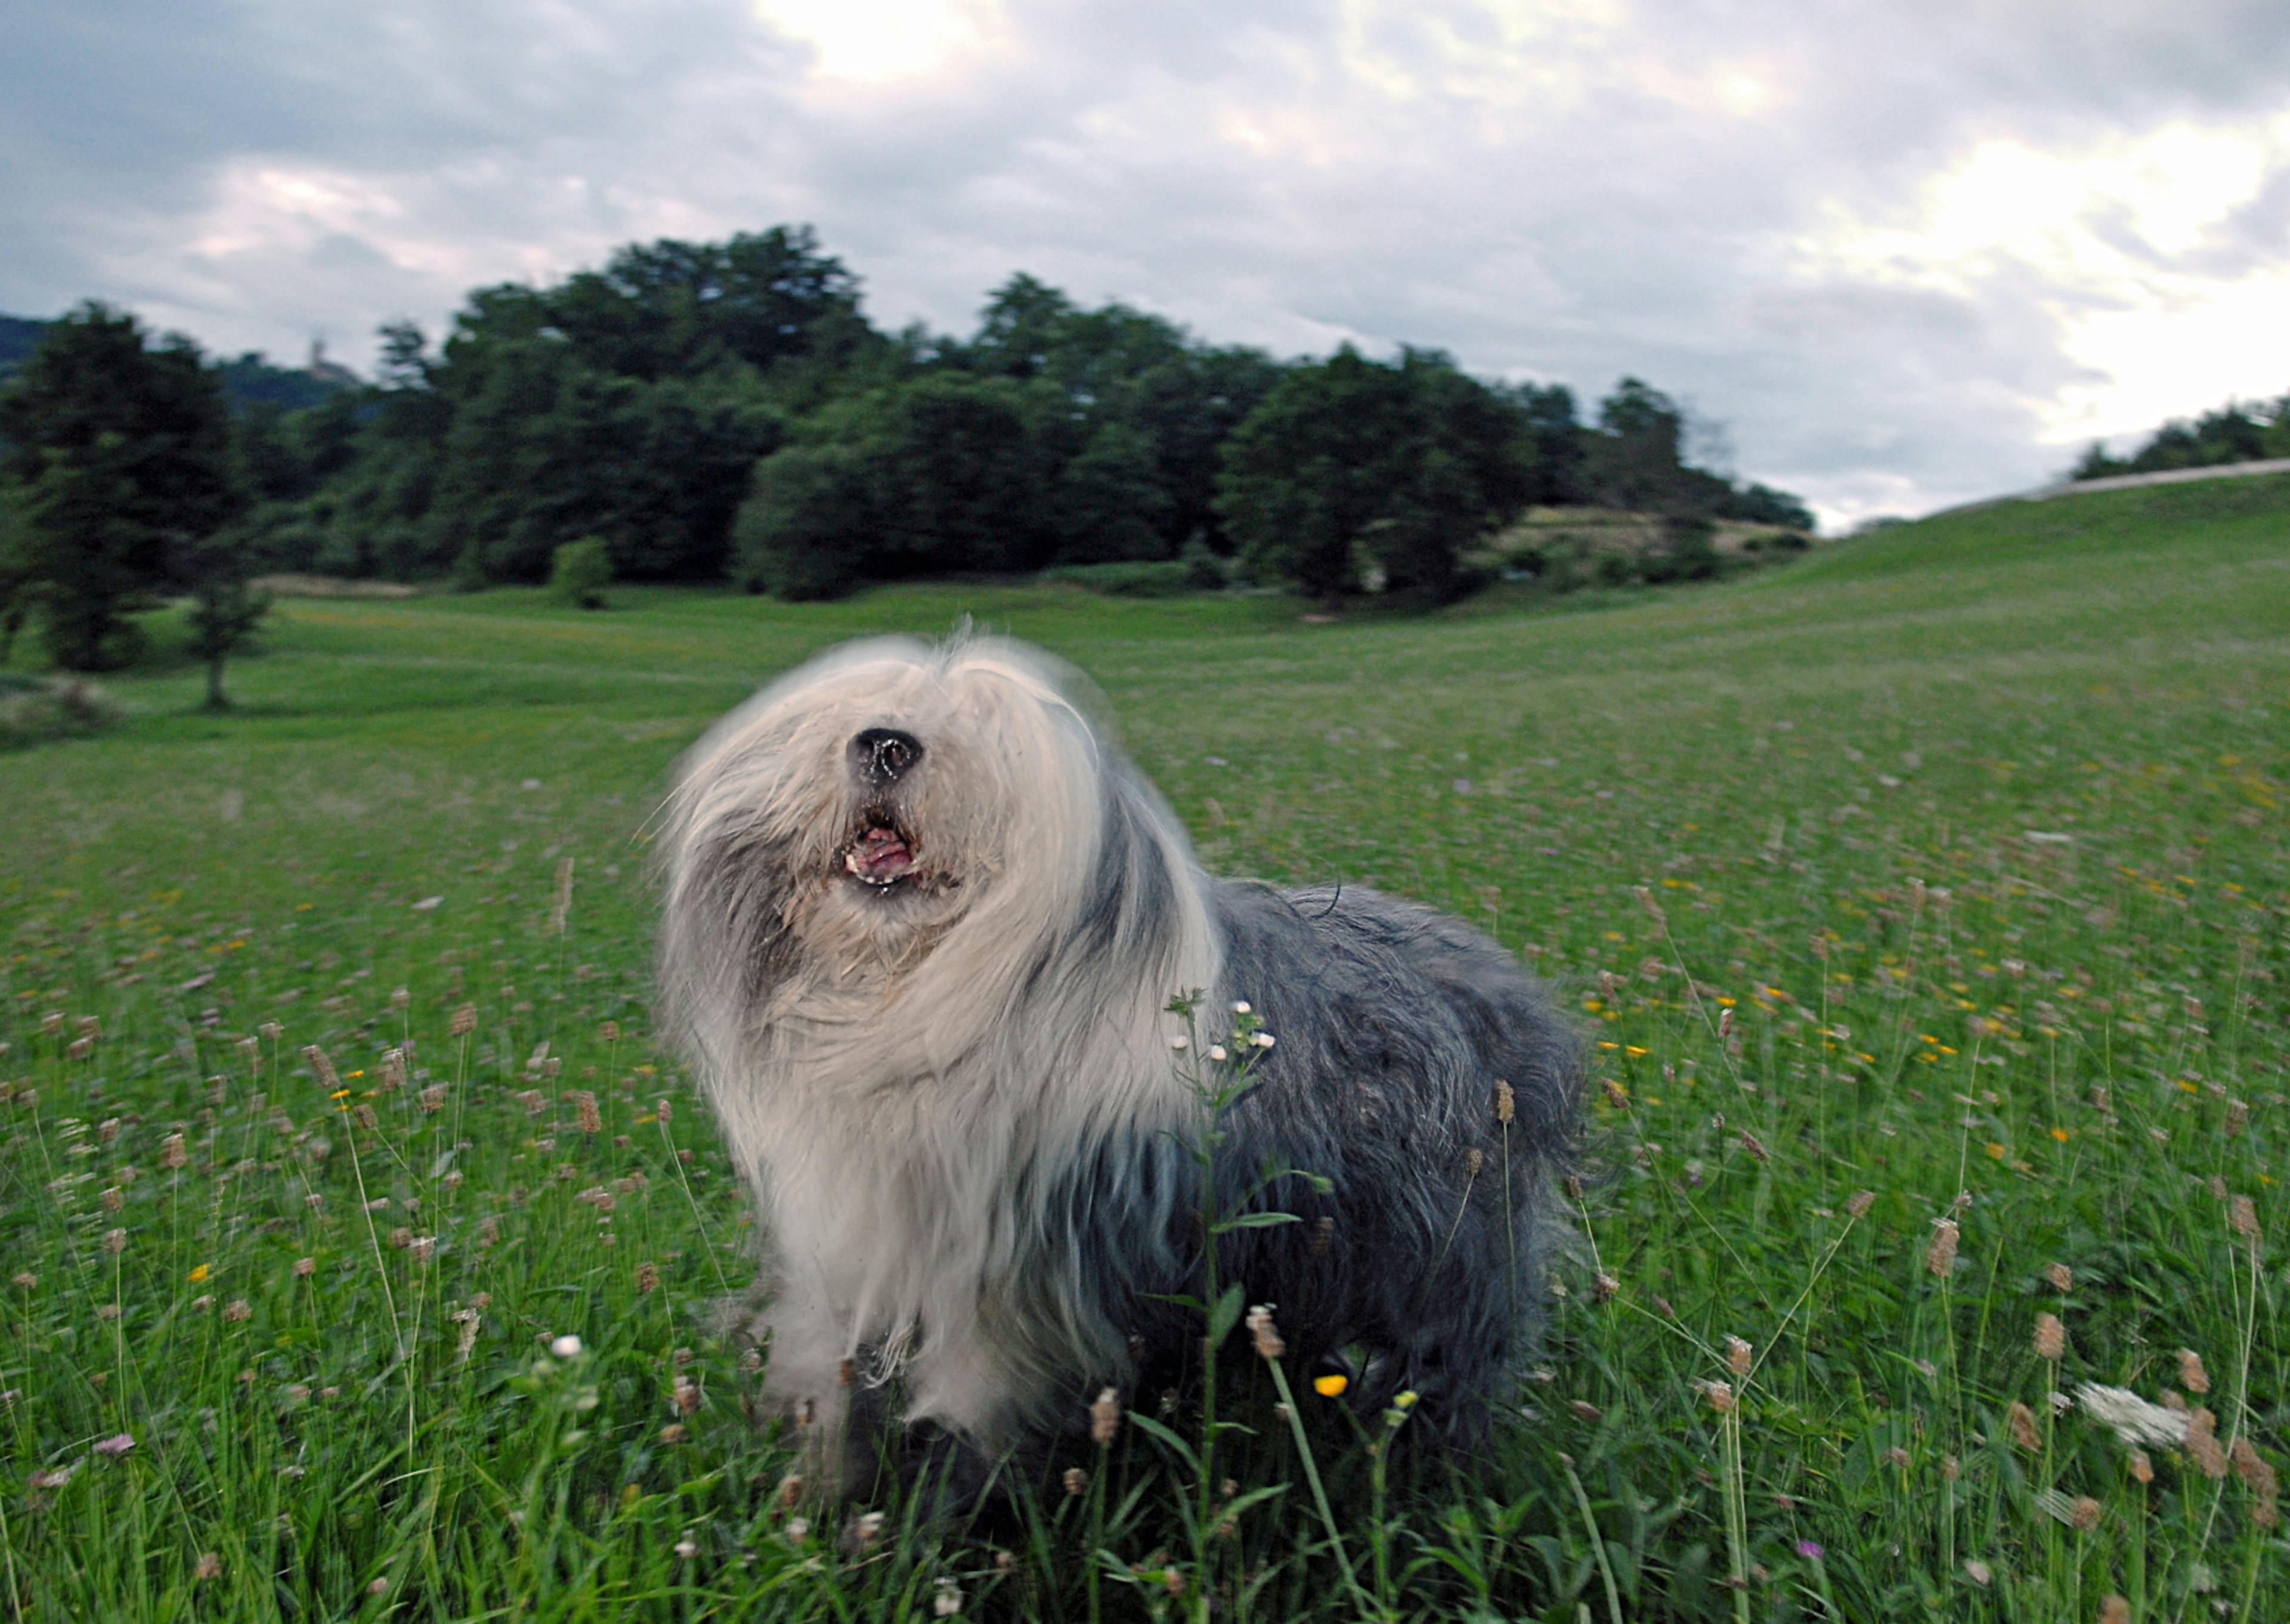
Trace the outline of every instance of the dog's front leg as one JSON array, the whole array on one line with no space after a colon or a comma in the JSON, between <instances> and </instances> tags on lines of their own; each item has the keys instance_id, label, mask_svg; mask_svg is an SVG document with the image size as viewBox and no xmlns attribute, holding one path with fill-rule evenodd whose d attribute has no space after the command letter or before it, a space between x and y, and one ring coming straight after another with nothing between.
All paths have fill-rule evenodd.
<instances>
[{"instance_id":1,"label":"dog's front leg","mask_svg":"<svg viewBox=\"0 0 2290 1624\"><path fill-rule=\"evenodd\" d=\"M825 1293L789 1281L782 1284L767 1306L749 1318L744 1333L766 1352L763 1400L767 1412L792 1420L797 1429L803 1472L809 1483L831 1498L846 1487L849 1452L854 1443L869 1444L851 1436L852 1368L847 1317L837 1312Z\"/></svg>"}]
</instances>

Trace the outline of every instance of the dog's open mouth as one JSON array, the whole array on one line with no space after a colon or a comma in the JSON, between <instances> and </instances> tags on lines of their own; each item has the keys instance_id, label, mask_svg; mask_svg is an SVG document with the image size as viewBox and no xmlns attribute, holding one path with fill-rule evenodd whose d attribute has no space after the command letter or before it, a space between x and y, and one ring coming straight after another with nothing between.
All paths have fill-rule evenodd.
<instances>
[{"instance_id":1,"label":"dog's open mouth","mask_svg":"<svg viewBox=\"0 0 2290 1624\"><path fill-rule=\"evenodd\" d=\"M847 873L869 887L886 889L921 877L922 869L915 856L910 836L889 812L876 808L862 815L857 837L842 850L842 865Z\"/></svg>"}]
</instances>

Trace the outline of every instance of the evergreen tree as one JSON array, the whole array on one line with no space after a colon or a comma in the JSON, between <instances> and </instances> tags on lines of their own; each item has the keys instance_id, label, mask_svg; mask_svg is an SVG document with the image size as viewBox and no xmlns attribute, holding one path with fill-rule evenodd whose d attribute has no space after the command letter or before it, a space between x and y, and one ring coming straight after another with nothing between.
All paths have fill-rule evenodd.
<instances>
[{"instance_id":1,"label":"evergreen tree","mask_svg":"<svg viewBox=\"0 0 2290 1624\"><path fill-rule=\"evenodd\" d=\"M132 660L139 641L124 612L132 595L188 584L188 557L234 516L244 502L232 469L230 416L221 389L189 340L171 334L152 348L135 317L92 301L48 326L38 346L0 395L0 474L19 489L27 568L44 590L49 652L68 669L108 669Z\"/></svg>"}]
</instances>

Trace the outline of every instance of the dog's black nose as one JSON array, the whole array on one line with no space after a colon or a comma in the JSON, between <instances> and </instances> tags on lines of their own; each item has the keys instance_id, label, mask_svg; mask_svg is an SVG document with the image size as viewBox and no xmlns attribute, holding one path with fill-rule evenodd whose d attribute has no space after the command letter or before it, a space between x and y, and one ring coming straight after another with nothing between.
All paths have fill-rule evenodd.
<instances>
[{"instance_id":1,"label":"dog's black nose","mask_svg":"<svg viewBox=\"0 0 2290 1624\"><path fill-rule=\"evenodd\" d=\"M895 729L870 728L855 734L849 748L855 765L869 782L879 786L891 784L904 775L923 755L923 745L910 734Z\"/></svg>"}]
</instances>

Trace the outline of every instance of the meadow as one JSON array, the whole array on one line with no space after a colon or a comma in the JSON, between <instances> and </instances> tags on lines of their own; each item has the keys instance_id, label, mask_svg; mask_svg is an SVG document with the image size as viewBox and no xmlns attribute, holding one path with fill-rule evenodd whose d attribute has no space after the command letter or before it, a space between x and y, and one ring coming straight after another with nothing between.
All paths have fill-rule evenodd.
<instances>
[{"instance_id":1,"label":"meadow","mask_svg":"<svg viewBox=\"0 0 2290 1624\"><path fill-rule=\"evenodd\" d=\"M1278 598L1108 599L1044 586L911 586L806 608L718 593L628 590L591 615L527 594L282 602L222 717L199 712L200 671L166 663L109 684L129 717L106 736L0 754L0 1607L26 1619L1292 1619L2263 1620L2290 1616L2278 1481L2290 1442L2284 979L2290 972L2290 480L2251 478L1946 515L1723 586L1539 599L1501 590L1439 614L1305 624ZM710 1305L752 1276L749 1222L703 1109L650 1028L645 825L677 751L762 679L855 633L945 630L964 613L1077 661L1216 871L1375 884L1469 916L1558 984L1597 1039L1589 1155L1533 1368L1487 1457L1442 1466L1386 1449L1405 1415L1357 1419L1293 1380L1301 1430L1276 1414L1266 1379L1221 1399L1211 1478L1194 1477L1205 1419L1140 1400L1081 1478L1025 1485L990 1516L929 1517L895 1498L837 1510L786 1487L790 1446L744 1416L759 1372L711 1331ZM2076 1394L2089 1383L2137 1393L2134 1444Z\"/></svg>"}]
</instances>

